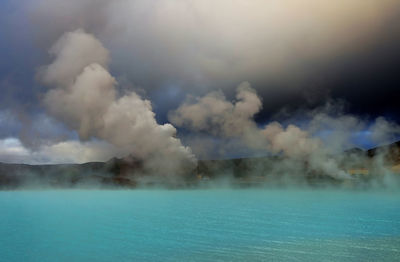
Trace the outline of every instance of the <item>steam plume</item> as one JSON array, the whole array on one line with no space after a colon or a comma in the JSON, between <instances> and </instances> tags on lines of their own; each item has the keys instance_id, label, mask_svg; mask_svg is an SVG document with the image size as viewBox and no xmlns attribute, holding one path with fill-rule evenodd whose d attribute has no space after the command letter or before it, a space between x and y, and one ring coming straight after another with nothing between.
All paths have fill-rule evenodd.
<instances>
[{"instance_id":1,"label":"steam plume","mask_svg":"<svg viewBox=\"0 0 400 262\"><path fill-rule=\"evenodd\" d=\"M247 81L237 87L236 101L231 102L226 99L222 92L212 92L202 97L190 97L177 109L169 114L170 121L177 126L184 127L193 131L204 132L223 138L234 138L239 139L248 147L254 149L263 148L272 154L285 156L289 160L288 164L294 166L300 161L308 164L308 171L327 175L337 178L350 178L345 170L340 167L340 158L335 154L345 149L354 131L360 130L366 126L365 122L351 115L341 115L333 118L325 112L310 112L312 118L306 130L290 123L286 128L277 122L273 122L263 127L258 127L253 117L261 110L261 99ZM372 138L380 138L380 142L385 138L392 136L398 127L383 118L378 118L369 129ZM323 128L330 130L331 143L327 143L315 135Z\"/></svg>"},{"instance_id":2,"label":"steam plume","mask_svg":"<svg viewBox=\"0 0 400 262\"><path fill-rule=\"evenodd\" d=\"M170 124L158 125L150 101L142 98L133 91L120 96L116 89L117 82L106 69L109 59L108 52L100 42L93 36L79 29L75 31L64 34L51 49L50 53L55 56L54 62L43 68L40 73L43 82L54 87L45 94L44 103L51 115L61 120L70 128L77 131L81 140L87 140L93 137L107 141L118 149L120 155L130 154L146 161L147 169L165 174L173 174L185 166L193 166L196 160L190 149L182 145L180 140L175 137L176 129Z\"/></svg>"}]
</instances>

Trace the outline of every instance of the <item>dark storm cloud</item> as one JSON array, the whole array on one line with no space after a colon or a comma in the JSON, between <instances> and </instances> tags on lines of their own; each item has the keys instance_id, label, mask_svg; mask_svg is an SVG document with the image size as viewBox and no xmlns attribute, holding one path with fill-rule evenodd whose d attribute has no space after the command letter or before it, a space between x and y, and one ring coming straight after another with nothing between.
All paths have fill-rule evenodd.
<instances>
[{"instance_id":1,"label":"dark storm cloud","mask_svg":"<svg viewBox=\"0 0 400 262\"><path fill-rule=\"evenodd\" d=\"M20 5L10 1L1 1L0 6L0 85L1 92L0 101L0 109L9 108L13 108L30 107L34 102L35 92L33 76L35 72L37 53L32 43L32 36L29 29L29 24Z\"/></svg>"},{"instance_id":2,"label":"dark storm cloud","mask_svg":"<svg viewBox=\"0 0 400 262\"><path fill-rule=\"evenodd\" d=\"M321 104L329 97L350 100L352 111L364 114L386 113L393 109L392 88L396 85L393 72L399 58L394 47L400 37L397 27L400 7L398 1L388 0L381 1L361 0L323 2L314 0L280 1L174 1L165 0L155 1L134 0L100 1L50 1L42 0L27 5L26 11L35 26L38 41L45 49L63 33L80 27L97 36L111 52L111 71L119 78L123 78L133 85L143 87L150 97L156 97L174 86L186 94L203 94L213 89L223 89L229 97L234 97L234 87L243 81L249 81L263 98L263 110L257 117L258 121L264 121L283 107L294 109L301 107L314 107ZM165 103L159 99L154 107L160 109L159 114L164 115L166 110L176 108L182 100L183 94L175 100L166 99Z\"/></svg>"},{"instance_id":3,"label":"dark storm cloud","mask_svg":"<svg viewBox=\"0 0 400 262\"><path fill-rule=\"evenodd\" d=\"M289 83L281 79L277 79L271 84L276 87L275 92L269 93L272 97L273 104L265 104L265 110L257 116L261 122L269 119L275 113L281 111L283 107L288 111L293 113L299 108L310 109L325 103L327 99L340 100L345 103L345 108L347 112L373 118L381 115L396 121L400 121L400 108L398 104L397 94L400 86L400 79L397 74L400 67L400 53L399 49L400 37L400 15L398 14L385 22L379 31L368 45L361 45L355 50L344 55L339 55L327 61L317 61L312 64L305 65L303 69L308 68L308 72L299 75L298 80L294 74L294 81L288 85L300 86L300 92L287 92L284 87ZM261 95L266 96L269 94L261 89ZM268 78L263 84L268 85Z\"/></svg>"}]
</instances>

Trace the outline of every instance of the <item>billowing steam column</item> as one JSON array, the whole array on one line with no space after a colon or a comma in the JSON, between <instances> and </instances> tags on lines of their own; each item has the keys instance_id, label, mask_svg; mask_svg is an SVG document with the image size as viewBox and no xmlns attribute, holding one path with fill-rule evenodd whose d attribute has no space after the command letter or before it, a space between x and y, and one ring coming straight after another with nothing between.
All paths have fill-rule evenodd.
<instances>
[{"instance_id":1,"label":"billowing steam column","mask_svg":"<svg viewBox=\"0 0 400 262\"><path fill-rule=\"evenodd\" d=\"M261 99L247 81L243 82L237 88L236 101L232 102L227 100L221 92L212 92L202 97L188 100L176 110L169 114L169 120L177 126L185 127L191 130L211 133L213 135L225 138L239 138L248 148L258 149L263 148L274 154L280 154L287 158L286 165L294 168L299 161L307 163L308 169L307 171L330 176L338 179L349 178L348 174L340 168L337 162L329 153L329 152L320 139L311 137L309 133L293 125L289 125L286 129L276 122L271 123L262 128L258 126L254 120L254 115L260 111L262 107Z\"/></svg>"},{"instance_id":2,"label":"billowing steam column","mask_svg":"<svg viewBox=\"0 0 400 262\"><path fill-rule=\"evenodd\" d=\"M65 33L50 50L50 54L54 56L54 61L40 70L39 76L44 83L52 88L45 94L44 103L50 114L65 123L69 128L76 130L81 140L87 140L93 138L101 139L113 145L120 156L131 154L135 157L144 161L145 170L158 175L177 175L187 170L195 167L197 160L188 147L183 146L180 140L175 137L176 129L170 124L159 125L155 119L155 114L152 110L151 101L142 98L134 92L119 94L116 89L117 82L108 71L109 53L97 38L79 29L72 32Z\"/></svg>"}]
</instances>

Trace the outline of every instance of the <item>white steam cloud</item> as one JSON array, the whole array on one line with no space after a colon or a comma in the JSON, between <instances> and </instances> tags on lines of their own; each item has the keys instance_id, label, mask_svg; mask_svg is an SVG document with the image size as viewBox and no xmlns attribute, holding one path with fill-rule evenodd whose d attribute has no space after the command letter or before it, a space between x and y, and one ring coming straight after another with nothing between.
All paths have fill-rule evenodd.
<instances>
[{"instance_id":1,"label":"white steam cloud","mask_svg":"<svg viewBox=\"0 0 400 262\"><path fill-rule=\"evenodd\" d=\"M236 101L229 102L221 92L212 92L202 97L190 97L177 109L169 113L169 119L174 125L198 132L204 132L222 138L234 138L239 139L248 147L252 149L263 149L275 155L282 155L293 161L293 166L300 161L307 163L309 171L329 175L336 178L344 178L349 177L345 170L339 165L340 158L336 154L349 147L349 142L354 131L361 130L367 126L365 122L351 115L330 116L327 112L310 112L312 118L305 130L291 123L286 128L277 122L273 122L263 127L258 127L253 117L261 110L261 99L247 81L237 87ZM368 131L375 142L382 142L389 137L394 137L394 134L399 133L398 126L382 118L377 118L375 122L369 127ZM321 131L330 131L326 135L328 142L324 142L317 134Z\"/></svg>"},{"instance_id":2,"label":"white steam cloud","mask_svg":"<svg viewBox=\"0 0 400 262\"><path fill-rule=\"evenodd\" d=\"M51 54L55 56L53 63L41 69L40 76L44 83L54 87L45 94L44 103L50 114L62 121L70 128L77 131L82 140L87 140L94 137L104 140L116 147L120 156L130 154L144 160L148 168L155 172L173 174L183 167L189 167L194 165L196 160L190 149L182 145L180 140L175 137L176 129L170 124L158 125L150 101L142 98L133 91L120 96L116 89L117 82L106 69L109 59L108 52L100 42L95 37L81 30L77 30L63 35L51 49Z\"/></svg>"},{"instance_id":3,"label":"white steam cloud","mask_svg":"<svg viewBox=\"0 0 400 262\"><path fill-rule=\"evenodd\" d=\"M189 129L197 131L207 132L213 135L225 137L241 137L247 141L247 143L254 147L266 145L261 136L259 135L257 126L253 119L254 115L260 111L262 107L261 99L257 95L255 90L251 88L249 82L243 82L237 88L236 102L227 101L222 92L212 92L200 98L189 97L187 101L182 104L179 108L169 114L169 120L177 126L187 127Z\"/></svg>"}]
</instances>

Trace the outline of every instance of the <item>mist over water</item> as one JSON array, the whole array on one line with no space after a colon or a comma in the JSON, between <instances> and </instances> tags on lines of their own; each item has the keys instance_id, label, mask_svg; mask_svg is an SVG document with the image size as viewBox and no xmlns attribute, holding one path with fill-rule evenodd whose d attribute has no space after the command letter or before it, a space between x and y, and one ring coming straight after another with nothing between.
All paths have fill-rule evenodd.
<instances>
[{"instance_id":1,"label":"mist over water","mask_svg":"<svg viewBox=\"0 0 400 262\"><path fill-rule=\"evenodd\" d=\"M376 191L362 192L335 190L263 190L251 189L244 190L221 189L217 190L167 190L101 191L94 190L12 191L0 191L0 246L1 252L0 261L217 261L263 261L267 260L282 261L394 261L400 259L400 194L394 191L390 192Z\"/></svg>"}]
</instances>

